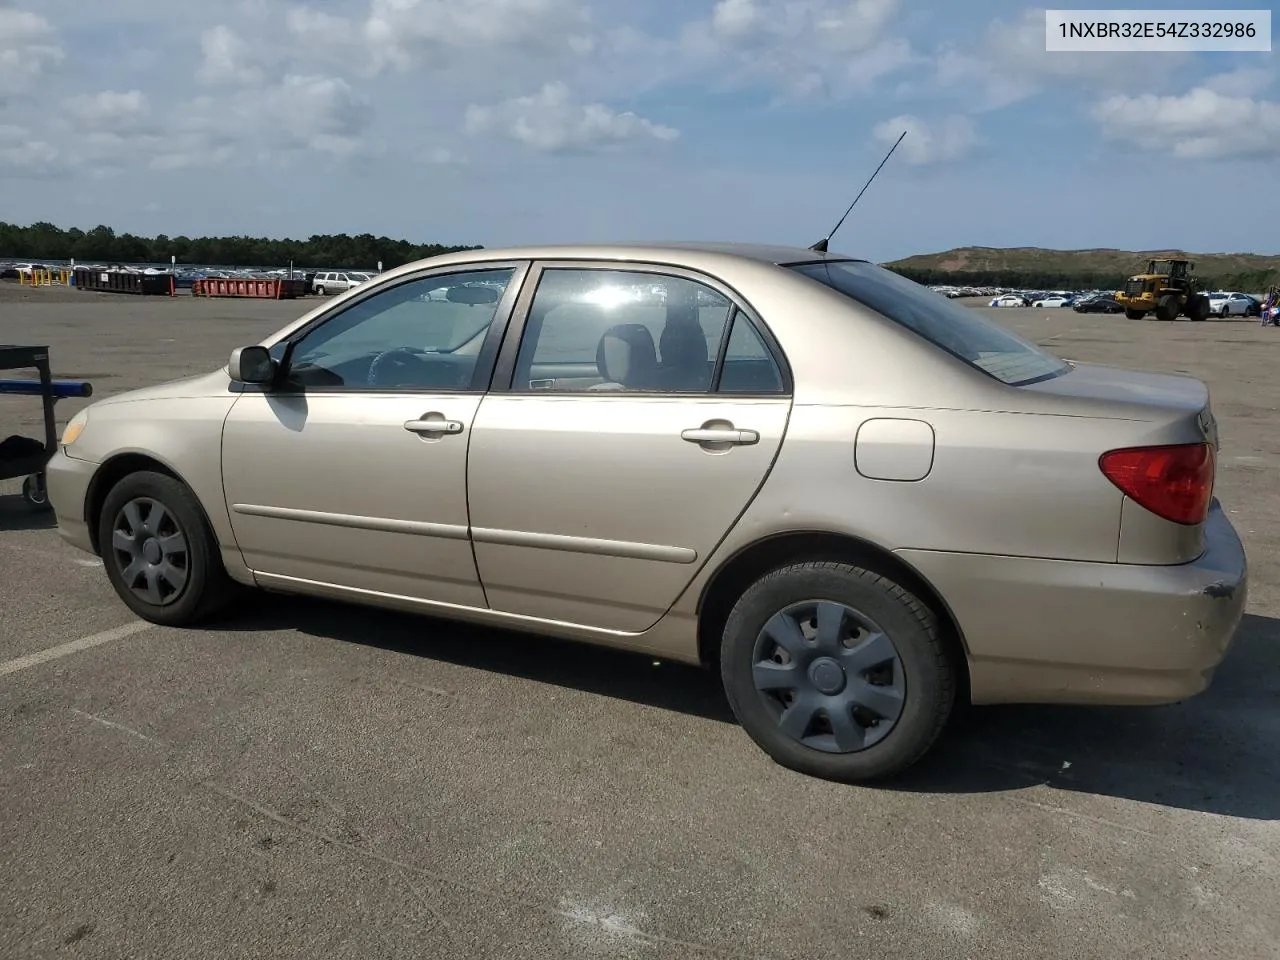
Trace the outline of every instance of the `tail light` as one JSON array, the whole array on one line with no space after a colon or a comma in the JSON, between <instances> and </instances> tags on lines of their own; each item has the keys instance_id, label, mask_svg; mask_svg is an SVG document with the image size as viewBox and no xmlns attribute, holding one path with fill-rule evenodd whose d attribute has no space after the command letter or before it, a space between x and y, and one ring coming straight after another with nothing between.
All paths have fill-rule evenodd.
<instances>
[{"instance_id":1,"label":"tail light","mask_svg":"<svg viewBox=\"0 0 1280 960\"><path fill-rule=\"evenodd\" d=\"M1213 448L1208 442L1191 444L1118 449L1103 454L1099 462L1101 470L1108 479L1138 504L1165 519L1184 525L1196 525L1205 520L1212 497L1215 474L1215 460Z\"/></svg>"}]
</instances>

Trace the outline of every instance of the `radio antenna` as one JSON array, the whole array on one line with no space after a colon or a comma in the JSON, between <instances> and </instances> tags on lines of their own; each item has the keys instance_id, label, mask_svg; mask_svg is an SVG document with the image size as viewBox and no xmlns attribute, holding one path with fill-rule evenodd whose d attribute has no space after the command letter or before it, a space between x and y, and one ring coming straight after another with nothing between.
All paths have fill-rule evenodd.
<instances>
[{"instance_id":1,"label":"radio antenna","mask_svg":"<svg viewBox=\"0 0 1280 960\"><path fill-rule=\"evenodd\" d=\"M829 241L840 228L849 214L901 142L908 133L905 129L898 139L889 151L840 219L828 234L808 249L819 252L827 253Z\"/></svg>"}]
</instances>

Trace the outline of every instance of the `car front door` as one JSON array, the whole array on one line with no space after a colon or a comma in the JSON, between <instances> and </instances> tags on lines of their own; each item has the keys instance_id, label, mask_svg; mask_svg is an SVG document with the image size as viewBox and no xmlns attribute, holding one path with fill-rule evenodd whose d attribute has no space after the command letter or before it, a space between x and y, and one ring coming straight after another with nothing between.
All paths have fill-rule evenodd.
<instances>
[{"instance_id":1,"label":"car front door","mask_svg":"<svg viewBox=\"0 0 1280 960\"><path fill-rule=\"evenodd\" d=\"M622 632L642 632L661 618L737 520L765 480L782 441L790 409L790 380L784 360L764 329L725 288L708 278L664 267L544 264L528 279L489 394L479 406L471 443L468 481L473 539L478 569L491 607L508 613Z\"/></svg>"},{"instance_id":2,"label":"car front door","mask_svg":"<svg viewBox=\"0 0 1280 960\"><path fill-rule=\"evenodd\" d=\"M265 388L246 387L226 419L223 438L223 483L233 530L246 564L269 582L273 579L466 606L485 607L469 540L466 480L467 453L477 408L491 376L501 339L528 264L482 264L408 276L368 287L366 295L340 307L271 349L281 367L277 383ZM429 290L445 289L441 299L427 299Z\"/></svg>"}]
</instances>

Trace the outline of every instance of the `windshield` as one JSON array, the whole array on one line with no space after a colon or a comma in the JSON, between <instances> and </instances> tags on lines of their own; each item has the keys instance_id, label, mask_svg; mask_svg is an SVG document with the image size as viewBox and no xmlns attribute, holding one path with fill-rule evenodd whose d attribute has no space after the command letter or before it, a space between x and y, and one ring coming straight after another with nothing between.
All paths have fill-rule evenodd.
<instances>
[{"instance_id":1,"label":"windshield","mask_svg":"<svg viewBox=\"0 0 1280 960\"><path fill-rule=\"evenodd\" d=\"M1053 378L1071 369L1064 361L1023 340L971 308L959 305L925 287L877 265L860 261L825 261L791 265L791 269L823 284L872 309L989 375L1009 385L1018 386Z\"/></svg>"}]
</instances>

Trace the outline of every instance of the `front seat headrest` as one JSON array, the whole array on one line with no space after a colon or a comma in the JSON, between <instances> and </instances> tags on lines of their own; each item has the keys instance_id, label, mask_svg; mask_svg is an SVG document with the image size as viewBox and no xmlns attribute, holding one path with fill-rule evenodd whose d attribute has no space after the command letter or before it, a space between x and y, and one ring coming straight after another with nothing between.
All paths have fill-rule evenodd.
<instances>
[{"instance_id":1,"label":"front seat headrest","mask_svg":"<svg viewBox=\"0 0 1280 960\"><path fill-rule=\"evenodd\" d=\"M657 358L653 336L644 324L617 324L605 331L598 344L596 362L600 374L608 384L618 385L612 388L625 387L642 389L649 385L657 368Z\"/></svg>"}]
</instances>

